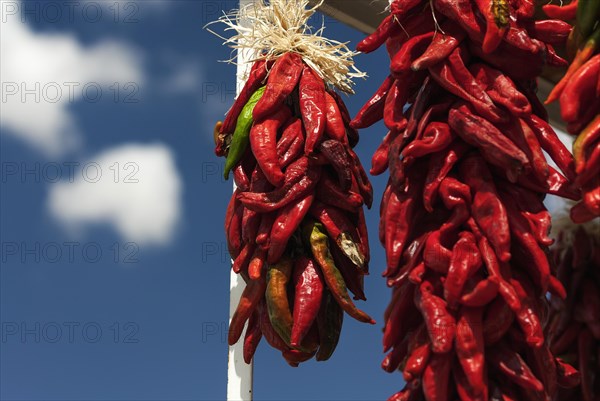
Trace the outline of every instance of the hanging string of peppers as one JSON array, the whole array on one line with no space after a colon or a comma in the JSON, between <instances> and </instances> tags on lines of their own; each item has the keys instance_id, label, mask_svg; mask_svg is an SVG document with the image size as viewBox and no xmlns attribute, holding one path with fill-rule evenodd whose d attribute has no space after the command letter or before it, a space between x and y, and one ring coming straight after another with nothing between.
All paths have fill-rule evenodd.
<instances>
[{"instance_id":1,"label":"hanging string of peppers","mask_svg":"<svg viewBox=\"0 0 600 401\"><path fill-rule=\"evenodd\" d=\"M562 119L567 123L567 131L577 137L573 147L577 176L575 183L582 190L583 200L571 209L571 218L576 223L584 223L600 216L600 0L581 0L572 2L561 7L554 5L547 5L543 7L547 15L566 20L577 20L567 42L567 53L572 60L565 75L549 95L546 104L559 100Z\"/></svg>"},{"instance_id":2,"label":"hanging string of peppers","mask_svg":"<svg viewBox=\"0 0 600 401\"><path fill-rule=\"evenodd\" d=\"M368 271L369 249L363 205L371 205L373 193L369 179L352 148L358 143L358 132L350 127L349 112L333 87L352 93L350 77L363 76L357 69L351 73L353 53L344 45L312 34L306 24L316 8L307 9L307 0L272 0L268 3L261 1L221 20L238 33L227 41L237 48L250 48L256 55L249 77L223 122L215 127L216 155L226 157L225 178L232 172L237 187L227 208L225 229L234 271L242 275L247 284L230 324L228 341L231 345L238 341L247 321L247 329L244 341L244 359L249 364L262 337L273 347L279 350L290 365L295 366L315 356L320 361L329 359L337 345L345 312L361 322L374 323L373 319L355 306L347 290L352 292L356 300L365 300L363 280Z\"/></svg>"},{"instance_id":3,"label":"hanging string of peppers","mask_svg":"<svg viewBox=\"0 0 600 401\"><path fill-rule=\"evenodd\" d=\"M572 27L561 20L535 20L532 0L391 0L390 12L375 32L358 44L358 50L368 53L385 44L391 60L390 75L352 121L350 126L363 129L382 119L389 131L372 158L371 173L377 175L389 169L389 180L381 202L379 239L386 249L387 267L384 274L394 293L385 314L383 369L389 372L401 369L407 385L389 399L399 401L548 400L556 396L558 386L576 386L575 369L554 355L543 332L548 310L547 292L562 300L567 295L548 256L550 215L542 203L546 193L577 200L581 197L573 182L575 171L573 158L547 122L546 111L535 95L536 81L544 65L563 66L567 64L553 49L565 43ZM553 159L560 171L547 164L544 151Z\"/></svg>"}]
</instances>

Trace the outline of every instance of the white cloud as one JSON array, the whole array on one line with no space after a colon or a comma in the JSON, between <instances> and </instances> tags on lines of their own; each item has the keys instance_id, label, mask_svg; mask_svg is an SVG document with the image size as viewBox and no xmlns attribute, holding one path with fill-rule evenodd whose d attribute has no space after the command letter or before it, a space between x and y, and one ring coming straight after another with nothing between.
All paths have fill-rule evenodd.
<instances>
[{"instance_id":1,"label":"white cloud","mask_svg":"<svg viewBox=\"0 0 600 401\"><path fill-rule=\"evenodd\" d=\"M69 109L70 104L83 99L91 100L97 98L97 88L101 88L103 96L114 96L108 87L117 82L123 84L131 82L141 86L144 78L141 63L141 57L138 51L127 45L116 41L106 40L89 47L82 45L73 34L36 33L27 24L22 22L19 14L3 14L0 26L0 65L2 85L2 110L0 121L3 133L9 133L17 136L47 155L56 156L76 147L80 138L75 119Z\"/></svg>"},{"instance_id":2,"label":"white cloud","mask_svg":"<svg viewBox=\"0 0 600 401\"><path fill-rule=\"evenodd\" d=\"M171 71L162 84L162 88L166 94L176 94L197 93L202 90L201 86L202 82L202 72L201 63L197 60L186 60L179 57L171 57L168 62ZM176 62L173 60L179 60Z\"/></svg>"},{"instance_id":3,"label":"white cloud","mask_svg":"<svg viewBox=\"0 0 600 401\"><path fill-rule=\"evenodd\" d=\"M171 150L163 144L126 144L103 152L82 165L72 182L61 182L51 186L47 206L51 214L68 229L79 229L87 225L109 223L119 232L124 239L141 244L167 244L173 239L181 214L182 183Z\"/></svg>"}]
</instances>

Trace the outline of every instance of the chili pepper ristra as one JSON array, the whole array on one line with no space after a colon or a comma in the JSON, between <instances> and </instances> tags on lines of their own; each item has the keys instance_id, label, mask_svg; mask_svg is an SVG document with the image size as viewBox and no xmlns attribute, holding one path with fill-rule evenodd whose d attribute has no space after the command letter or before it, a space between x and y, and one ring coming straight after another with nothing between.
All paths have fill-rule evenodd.
<instances>
[{"instance_id":1,"label":"chili pepper ristra","mask_svg":"<svg viewBox=\"0 0 600 401\"><path fill-rule=\"evenodd\" d=\"M272 0L259 2L220 19L238 34L226 41L234 47L244 46L254 52L254 63L245 85L223 122L216 125L216 155L227 157L225 177L232 171L237 188L227 208L225 227L229 251L234 261L232 268L248 283L230 325L228 341L231 345L239 340L244 326L248 322L244 348L244 360L249 363L262 338L279 351L292 367L313 357L320 361L330 358L340 338L343 312L362 322L374 323L373 319L355 305L353 300L364 299L363 279L368 272L369 246L362 207L372 203L372 187L353 149L359 139L337 90L352 93L351 78L365 75L353 68L352 52L343 44L313 34L305 23L317 8L307 8L308 1ZM249 21L247 29L242 26L241 20Z\"/></svg>"},{"instance_id":2,"label":"chili pepper ristra","mask_svg":"<svg viewBox=\"0 0 600 401\"><path fill-rule=\"evenodd\" d=\"M389 14L374 33L358 44L359 51L370 52L385 44L390 58L389 76L350 124L358 130L383 120L388 131L373 157L372 174L389 171L389 180L381 202L380 239L388 256L384 275L392 291L392 299L384 317L383 347L387 354L381 366L388 372L402 370L407 385L389 400L463 401L488 400L552 400L558 395L557 376L561 386L573 387L578 380L573 367L553 353L544 331L545 313L549 306L547 294L563 299L566 292L548 255L550 216L542 201L547 193L578 200L581 194L573 181L575 174L574 160L547 122L543 107L535 96L536 80L545 65L567 66L552 47L566 42L571 26L561 20L536 20L533 0L391 0ZM555 161L560 171L548 164L544 151ZM581 340L587 348L590 336Z\"/></svg>"}]
</instances>

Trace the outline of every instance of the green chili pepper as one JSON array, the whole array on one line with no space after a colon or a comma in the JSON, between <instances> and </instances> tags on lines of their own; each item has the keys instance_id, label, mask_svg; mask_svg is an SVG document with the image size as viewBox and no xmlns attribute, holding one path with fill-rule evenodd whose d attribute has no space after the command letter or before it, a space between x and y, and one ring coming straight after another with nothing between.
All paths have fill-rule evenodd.
<instances>
[{"instance_id":1,"label":"green chili pepper","mask_svg":"<svg viewBox=\"0 0 600 401\"><path fill-rule=\"evenodd\" d=\"M600 1L594 0L582 0L577 3L576 19L576 23L578 32L582 38L587 38L592 32L597 20L600 16Z\"/></svg>"},{"instance_id":2,"label":"green chili pepper","mask_svg":"<svg viewBox=\"0 0 600 401\"><path fill-rule=\"evenodd\" d=\"M292 262L289 258L285 258L275 264L269 266L267 277L267 286L265 295L269 318L273 327L279 336L284 340L286 344L290 345L291 332L293 324L293 319L289 304L287 292L287 285L290 279L293 266Z\"/></svg>"},{"instance_id":3,"label":"green chili pepper","mask_svg":"<svg viewBox=\"0 0 600 401\"><path fill-rule=\"evenodd\" d=\"M333 353L338 343L343 321L343 311L339 306L329 290L324 289L319 312L317 316L317 321L319 336L319 348L316 357L316 361L325 361L329 359Z\"/></svg>"},{"instance_id":4,"label":"green chili pepper","mask_svg":"<svg viewBox=\"0 0 600 401\"><path fill-rule=\"evenodd\" d=\"M231 169L237 164L244 154L249 144L249 136L252 125L254 121L252 115L255 106L262 97L265 90L265 85L254 92L242 110L237 120L235 130L232 137L227 156L224 172L224 178L228 179Z\"/></svg>"},{"instance_id":5,"label":"green chili pepper","mask_svg":"<svg viewBox=\"0 0 600 401\"><path fill-rule=\"evenodd\" d=\"M329 241L322 224L314 221L309 221L303 228L303 236L306 244L310 246L313 255L320 267L327 285L332 294L342 309L354 318L362 322L374 324L375 322L370 316L356 307L350 297L345 282L341 273L335 265L334 261L329 249Z\"/></svg>"}]
</instances>

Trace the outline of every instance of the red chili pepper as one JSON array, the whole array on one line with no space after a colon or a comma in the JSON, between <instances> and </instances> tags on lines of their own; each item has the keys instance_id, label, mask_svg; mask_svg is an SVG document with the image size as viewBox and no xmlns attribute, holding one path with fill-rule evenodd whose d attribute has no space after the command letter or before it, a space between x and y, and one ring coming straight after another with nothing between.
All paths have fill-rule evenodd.
<instances>
[{"instance_id":1,"label":"red chili pepper","mask_svg":"<svg viewBox=\"0 0 600 401\"><path fill-rule=\"evenodd\" d=\"M597 82L600 76L600 54L593 57L582 66L572 75L560 96L560 106L561 117L568 123L581 120L585 111L594 101L597 97L596 88L592 83Z\"/></svg>"},{"instance_id":2,"label":"red chili pepper","mask_svg":"<svg viewBox=\"0 0 600 401\"><path fill-rule=\"evenodd\" d=\"M419 193L421 189L416 185L411 185L407 193L398 194L395 190L390 194L384 218L386 220L385 235L385 245L387 260L387 267L383 274L384 277L393 276L398 271L400 259L403 251L407 243L411 225L419 209L415 195Z\"/></svg>"},{"instance_id":3,"label":"red chili pepper","mask_svg":"<svg viewBox=\"0 0 600 401\"><path fill-rule=\"evenodd\" d=\"M458 363L455 362L452 368L452 371L457 393L460 400L467 401L488 401L488 391L487 384L484 388L484 391L479 394L475 394L475 389L471 386L467 378L466 374ZM489 398L489 400L500 401L505 401L504 399L496 398ZM487 375L483 378L487 383Z\"/></svg>"},{"instance_id":4,"label":"red chili pepper","mask_svg":"<svg viewBox=\"0 0 600 401\"><path fill-rule=\"evenodd\" d=\"M412 63L420 57L431 43L432 39L434 36L434 32L428 32L423 34L415 36L406 41L392 59L390 67L392 73L396 78L401 79L406 76L406 73L410 72Z\"/></svg>"},{"instance_id":5,"label":"red chili pepper","mask_svg":"<svg viewBox=\"0 0 600 401\"><path fill-rule=\"evenodd\" d=\"M308 155L313 153L315 148L321 140L325 131L326 121L326 108L325 85L322 79L309 67L305 65L300 79L299 88L299 106L306 133L305 152Z\"/></svg>"},{"instance_id":6,"label":"red chili pepper","mask_svg":"<svg viewBox=\"0 0 600 401\"><path fill-rule=\"evenodd\" d=\"M486 358L488 362L506 376L506 378L521 387L540 392L544 391L544 386L534 375L529 367L518 353L514 351L504 343L499 343L492 347L487 347Z\"/></svg>"},{"instance_id":7,"label":"red chili pepper","mask_svg":"<svg viewBox=\"0 0 600 401\"><path fill-rule=\"evenodd\" d=\"M352 184L352 170L354 163L345 145L341 141L331 139L322 142L319 147L320 154L322 154L329 162L334 169L337 175L341 190L348 191Z\"/></svg>"},{"instance_id":8,"label":"red chili pepper","mask_svg":"<svg viewBox=\"0 0 600 401\"><path fill-rule=\"evenodd\" d=\"M506 174L511 182L514 182L520 174L529 164L526 155L498 129L486 120L474 114L465 103L457 108L451 109L449 113L449 125L464 141L478 147L485 159L491 163L501 168L506 170Z\"/></svg>"},{"instance_id":9,"label":"red chili pepper","mask_svg":"<svg viewBox=\"0 0 600 401\"><path fill-rule=\"evenodd\" d=\"M385 319L385 323L383 339L383 353L388 352L393 346L401 341L403 336L411 326L419 322L414 318L418 318L418 315L410 312L414 309L415 286L407 282L402 288L397 290L398 296L390 305L389 316Z\"/></svg>"},{"instance_id":10,"label":"red chili pepper","mask_svg":"<svg viewBox=\"0 0 600 401\"><path fill-rule=\"evenodd\" d=\"M454 245L446 279L444 283L444 296L446 300L451 307L455 307L459 301L465 285L466 281L478 271L482 265L482 261L474 237L471 233L465 231L460 234L460 238Z\"/></svg>"},{"instance_id":11,"label":"red chili pepper","mask_svg":"<svg viewBox=\"0 0 600 401\"><path fill-rule=\"evenodd\" d=\"M464 31L457 26L455 22L451 20L446 20L441 26L441 31L435 33L430 44L424 52L415 60L411 63L411 69L416 71L429 68L447 58L453 50L457 48L464 39L466 35Z\"/></svg>"},{"instance_id":12,"label":"red chili pepper","mask_svg":"<svg viewBox=\"0 0 600 401\"><path fill-rule=\"evenodd\" d=\"M363 198L365 204L369 209L372 207L373 197L373 188L368 176L362 165L358 156L352 149L347 149L348 154L353 161L352 166L352 172L357 184L358 191Z\"/></svg>"},{"instance_id":13,"label":"red chili pepper","mask_svg":"<svg viewBox=\"0 0 600 401\"><path fill-rule=\"evenodd\" d=\"M261 221L257 232L256 241L255 241L257 245L264 249L268 248L270 240L270 235L274 221L277 216L276 213L266 213L261 215Z\"/></svg>"},{"instance_id":14,"label":"red chili pepper","mask_svg":"<svg viewBox=\"0 0 600 401\"><path fill-rule=\"evenodd\" d=\"M357 50L363 53L369 53L377 49L382 45L383 45L389 36L395 24L394 16L390 14L386 17L384 19L373 33L358 43Z\"/></svg>"},{"instance_id":15,"label":"red chili pepper","mask_svg":"<svg viewBox=\"0 0 600 401\"><path fill-rule=\"evenodd\" d=\"M380 175L387 170L388 166L388 155L391 142L401 134L396 131L389 131L377 149L374 153L372 159L372 166L370 170L370 174L374 176Z\"/></svg>"},{"instance_id":16,"label":"red chili pepper","mask_svg":"<svg viewBox=\"0 0 600 401\"><path fill-rule=\"evenodd\" d=\"M575 167L573 157L569 151L558 137L556 133L550 125L535 115L531 115L529 120L525 120L530 126L536 136L542 147L549 155L569 180L573 180L575 177Z\"/></svg>"},{"instance_id":17,"label":"red chili pepper","mask_svg":"<svg viewBox=\"0 0 600 401\"><path fill-rule=\"evenodd\" d=\"M254 252L248 266L248 275L252 281L260 278L263 274L263 269L267 255L267 250L260 247L255 247Z\"/></svg>"},{"instance_id":18,"label":"red chili pepper","mask_svg":"<svg viewBox=\"0 0 600 401\"><path fill-rule=\"evenodd\" d=\"M422 314L432 343L432 351L437 354L446 353L452 349L456 331L456 323L454 318L449 312L445 301L441 298L433 294L433 287L431 283L424 281L415 293L415 303Z\"/></svg>"},{"instance_id":19,"label":"red chili pepper","mask_svg":"<svg viewBox=\"0 0 600 401\"><path fill-rule=\"evenodd\" d=\"M239 254L235 259L232 266L232 269L235 273L246 272L253 255L254 254L255 244L249 242L244 244Z\"/></svg>"},{"instance_id":20,"label":"red chili pepper","mask_svg":"<svg viewBox=\"0 0 600 401\"><path fill-rule=\"evenodd\" d=\"M514 313L506 302L502 297L497 297L486 309L485 317L482 324L483 330L484 341L487 346L497 343L506 335L514 320Z\"/></svg>"},{"instance_id":21,"label":"red chili pepper","mask_svg":"<svg viewBox=\"0 0 600 401\"><path fill-rule=\"evenodd\" d=\"M533 365L532 365L534 374L541 379L545 390L545 395L552 399L556 396L557 390L557 369L554 357L546 343L541 347L537 348L533 347L528 349L528 360L532 361Z\"/></svg>"},{"instance_id":22,"label":"red chili pepper","mask_svg":"<svg viewBox=\"0 0 600 401\"><path fill-rule=\"evenodd\" d=\"M343 143L347 143L346 130L343 117L335 99L330 93L326 91L325 93L326 111L326 122L325 133L331 138L339 141Z\"/></svg>"},{"instance_id":23,"label":"red chili pepper","mask_svg":"<svg viewBox=\"0 0 600 401\"><path fill-rule=\"evenodd\" d=\"M301 56L295 53L289 52L284 54L275 61L268 77L265 92L253 110L253 118L255 122L259 122L273 114L281 107L285 100L292 92L296 86L302 74L303 64Z\"/></svg>"},{"instance_id":24,"label":"red chili pepper","mask_svg":"<svg viewBox=\"0 0 600 401\"><path fill-rule=\"evenodd\" d=\"M527 30L532 37L546 43L557 46L564 46L567 39L573 27L569 23L556 19L549 20L540 20L525 23Z\"/></svg>"},{"instance_id":25,"label":"red chili pepper","mask_svg":"<svg viewBox=\"0 0 600 401\"><path fill-rule=\"evenodd\" d=\"M242 241L242 226L243 206L236 197L240 192L236 188L231 198L226 211L225 224L225 228L228 250L232 258L236 258L240 253L242 246L241 239Z\"/></svg>"},{"instance_id":26,"label":"red chili pepper","mask_svg":"<svg viewBox=\"0 0 600 401\"><path fill-rule=\"evenodd\" d=\"M320 167L316 166L306 165L306 162L301 159L288 167L286 171L286 182L283 187L267 193L257 193L245 192L238 194L239 198L245 207L261 213L265 213L273 211L283 207L301 198L310 193L319 180L321 173ZM300 171L291 171L295 164Z\"/></svg>"},{"instance_id":27,"label":"red chili pepper","mask_svg":"<svg viewBox=\"0 0 600 401\"><path fill-rule=\"evenodd\" d=\"M263 298L266 288L266 282L263 277L262 279L249 281L243 291L240 300L229 325L228 340L228 344L231 345L235 344L238 340L243 330L245 323L252 315L259 303Z\"/></svg>"},{"instance_id":28,"label":"red chili pepper","mask_svg":"<svg viewBox=\"0 0 600 401\"><path fill-rule=\"evenodd\" d=\"M219 131L222 134L232 134L235 129L238 117L246 104L250 98L258 88L262 86L268 72L271 68L272 63L260 59L253 64L247 80L228 113Z\"/></svg>"},{"instance_id":29,"label":"red chili pepper","mask_svg":"<svg viewBox=\"0 0 600 401\"><path fill-rule=\"evenodd\" d=\"M449 353L439 354L441 353L434 353L431 357L424 371L422 381L423 393L427 401L449 401L449 389L450 373L452 362L452 355Z\"/></svg>"},{"instance_id":30,"label":"red chili pepper","mask_svg":"<svg viewBox=\"0 0 600 401\"><path fill-rule=\"evenodd\" d=\"M525 339L530 346L535 347L540 347L544 342L544 337L542 327L539 316L535 311L533 305L534 304L531 292L526 290L523 284L523 280L511 279L511 283L521 300L522 306L521 310L516 315L516 319L520 326L525 336Z\"/></svg>"},{"instance_id":31,"label":"red chili pepper","mask_svg":"<svg viewBox=\"0 0 600 401\"><path fill-rule=\"evenodd\" d=\"M371 98L361 109L350 123L350 127L357 129L366 128L381 120L383 117L384 109L386 98L394 82L394 78L390 75L383 83Z\"/></svg>"},{"instance_id":32,"label":"red chili pepper","mask_svg":"<svg viewBox=\"0 0 600 401\"><path fill-rule=\"evenodd\" d=\"M483 308L476 308L462 307L459 312L456 328L456 352L460 363L466 375L466 377L475 395L478 395L486 392L484 355L484 340L482 327L483 319Z\"/></svg>"},{"instance_id":33,"label":"red chili pepper","mask_svg":"<svg viewBox=\"0 0 600 401\"><path fill-rule=\"evenodd\" d=\"M243 348L243 356L245 363L250 364L257 348L262 338L262 334L258 310L255 310L249 320L247 330L246 330Z\"/></svg>"},{"instance_id":34,"label":"red chili pepper","mask_svg":"<svg viewBox=\"0 0 600 401\"><path fill-rule=\"evenodd\" d=\"M557 19L565 21L574 20L576 17L577 4L579 3L575 0L566 5L561 5L547 4L542 6L542 9L546 15L550 18Z\"/></svg>"},{"instance_id":35,"label":"red chili pepper","mask_svg":"<svg viewBox=\"0 0 600 401\"><path fill-rule=\"evenodd\" d=\"M510 229L506 210L505 206L499 198L490 173L485 163L481 157L475 156L469 156L460 164L461 179L470 186L473 194L473 198L472 211L474 219L494 248L499 260L506 263L510 258Z\"/></svg>"},{"instance_id":36,"label":"red chili pepper","mask_svg":"<svg viewBox=\"0 0 600 401\"><path fill-rule=\"evenodd\" d=\"M457 47L445 61L430 68L429 69L431 75L441 87L470 103L477 113L490 122L501 122L505 118L504 114L493 102L479 82L473 76L466 67L462 59L461 52L461 47Z\"/></svg>"},{"instance_id":37,"label":"red chili pepper","mask_svg":"<svg viewBox=\"0 0 600 401\"><path fill-rule=\"evenodd\" d=\"M283 130L282 134L277 143L277 153L280 165L283 165L282 160L287 154L294 143L299 136L303 139L303 131L302 124L301 120L297 118L293 118L292 121L288 122Z\"/></svg>"},{"instance_id":38,"label":"red chili pepper","mask_svg":"<svg viewBox=\"0 0 600 401\"><path fill-rule=\"evenodd\" d=\"M385 356L381 364L382 369L388 373L392 373L397 370L398 370L401 364L407 355L409 339L405 336L399 343L394 345L393 349Z\"/></svg>"},{"instance_id":39,"label":"red chili pepper","mask_svg":"<svg viewBox=\"0 0 600 401\"><path fill-rule=\"evenodd\" d=\"M309 194L294 202L289 204L282 209L279 213L273 224L270 236L270 244L268 252L267 262L271 264L275 263L281 258L285 251L289 240L300 225L313 203L314 198L314 194Z\"/></svg>"},{"instance_id":40,"label":"red chili pepper","mask_svg":"<svg viewBox=\"0 0 600 401\"><path fill-rule=\"evenodd\" d=\"M431 153L437 152L447 148L453 141L455 137L454 133L452 133L448 124L440 122L432 122L428 124L423 133L423 137L412 141L402 150L401 155L405 158L419 158Z\"/></svg>"},{"instance_id":41,"label":"red chili pepper","mask_svg":"<svg viewBox=\"0 0 600 401\"><path fill-rule=\"evenodd\" d=\"M464 291L460 299L460 303L463 305L473 307L482 307L492 302L497 297L499 286L499 280L495 277L489 277L491 278L486 278L479 281L470 289Z\"/></svg>"},{"instance_id":42,"label":"red chili pepper","mask_svg":"<svg viewBox=\"0 0 600 401\"><path fill-rule=\"evenodd\" d=\"M541 51L534 53L521 50L509 45L504 42L500 44L496 50L490 53L486 53L474 42L469 42L469 51L474 56L480 58L494 67L502 71L514 80L524 80L533 79L541 74L543 65L545 64L545 52ZM516 64L514 60L520 60Z\"/></svg>"},{"instance_id":43,"label":"red chili pepper","mask_svg":"<svg viewBox=\"0 0 600 401\"><path fill-rule=\"evenodd\" d=\"M521 310L522 306L516 291L508 281L511 278L505 274L502 267L500 265L495 252L488 240L483 234L473 218L468 219L468 226L475 236L478 242L478 246L482 256L485 265L490 276L495 277L499 280L499 291L502 296L513 312L517 313Z\"/></svg>"},{"instance_id":44,"label":"red chili pepper","mask_svg":"<svg viewBox=\"0 0 600 401\"><path fill-rule=\"evenodd\" d=\"M560 358L556 358L557 378L558 383L561 387L570 388L574 387L580 384L581 380L581 376L579 372L572 366L564 361Z\"/></svg>"},{"instance_id":45,"label":"red chili pepper","mask_svg":"<svg viewBox=\"0 0 600 401\"><path fill-rule=\"evenodd\" d=\"M249 190L250 182L250 181L244 170L243 165L240 163L235 167L233 171L234 175L234 180L236 187L240 189L240 191L245 191Z\"/></svg>"},{"instance_id":46,"label":"red chili pepper","mask_svg":"<svg viewBox=\"0 0 600 401\"><path fill-rule=\"evenodd\" d=\"M424 325L421 325L415 334L411 338L406 361L403 371L404 380L407 382L420 378L424 371L427 365L432 352L431 351L431 344L427 336L427 333Z\"/></svg>"},{"instance_id":47,"label":"red chili pepper","mask_svg":"<svg viewBox=\"0 0 600 401\"><path fill-rule=\"evenodd\" d=\"M386 97L384 107L383 116L384 122L387 128L396 133L401 132L408 125L408 121L403 113L403 107L408 98L408 85L402 80L395 79Z\"/></svg>"},{"instance_id":48,"label":"red chili pepper","mask_svg":"<svg viewBox=\"0 0 600 401\"><path fill-rule=\"evenodd\" d=\"M438 194L440 185L459 159L469 150L469 146L460 140L455 140L448 148L446 151L436 153L431 156L429 164L429 170L426 177L423 195L424 206L427 211L431 213Z\"/></svg>"},{"instance_id":49,"label":"red chili pepper","mask_svg":"<svg viewBox=\"0 0 600 401\"><path fill-rule=\"evenodd\" d=\"M327 174L323 174L323 176L316 186L316 195L318 200L346 211L355 212L362 206L364 202L362 196L352 191L345 192L340 189L332 178Z\"/></svg>"},{"instance_id":50,"label":"red chili pepper","mask_svg":"<svg viewBox=\"0 0 600 401\"><path fill-rule=\"evenodd\" d=\"M486 30L482 46L482 50L486 53L491 53L498 47L505 36L509 25L510 11L507 1L491 0L476 0L475 2L479 10L486 20Z\"/></svg>"},{"instance_id":51,"label":"red chili pepper","mask_svg":"<svg viewBox=\"0 0 600 401\"><path fill-rule=\"evenodd\" d=\"M501 72L486 65L487 64L477 63L469 66L470 70L477 80L483 84L487 93L494 102L507 108L514 116L529 117L532 112L532 108L527 97L520 91L512 80Z\"/></svg>"},{"instance_id":52,"label":"red chili pepper","mask_svg":"<svg viewBox=\"0 0 600 401\"><path fill-rule=\"evenodd\" d=\"M300 256L295 262L294 271L295 293L294 297L293 324L291 335L291 346L296 347L300 345L304 337L308 332L317 317L321 305L323 288L323 280L320 272L314 262L314 261L304 256Z\"/></svg>"},{"instance_id":53,"label":"red chili pepper","mask_svg":"<svg viewBox=\"0 0 600 401\"><path fill-rule=\"evenodd\" d=\"M475 15L471 1L465 0L436 0L433 4L438 11L442 14L453 20L461 26L467 33L472 40L478 43L482 43L484 35L483 30L483 25L479 19Z\"/></svg>"}]
</instances>

